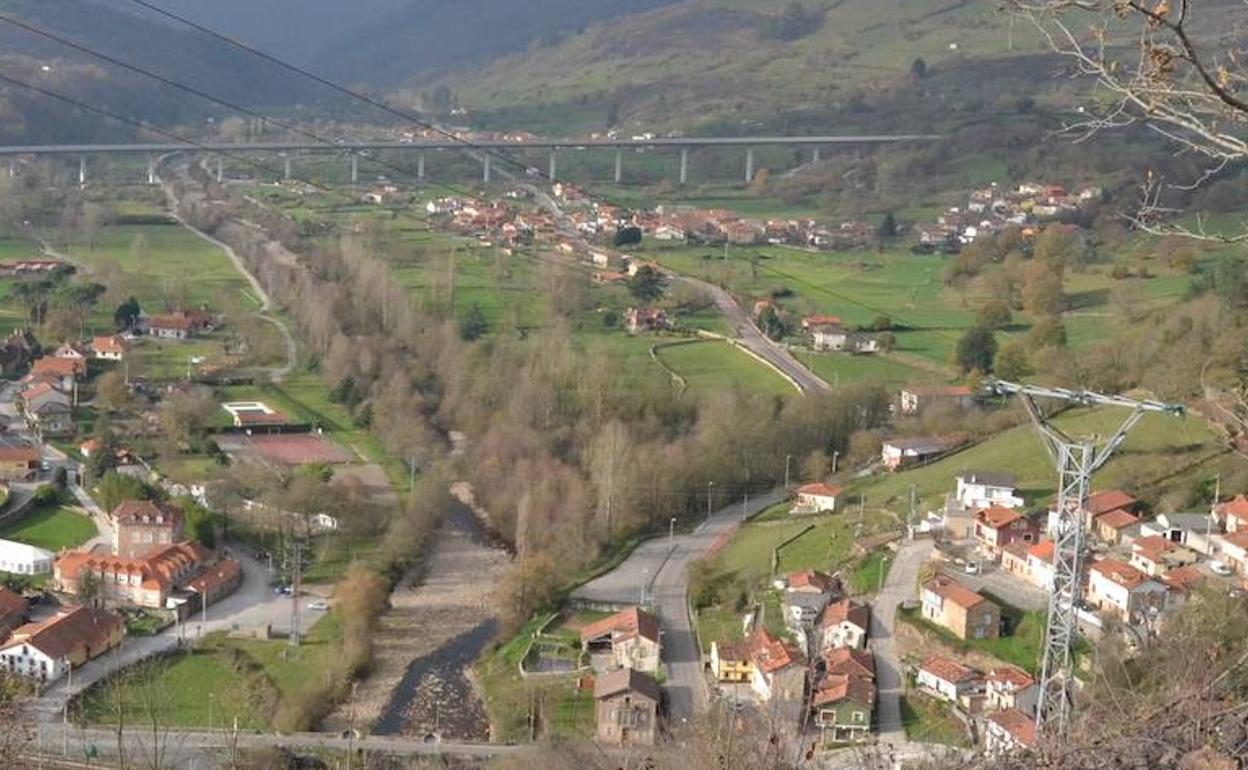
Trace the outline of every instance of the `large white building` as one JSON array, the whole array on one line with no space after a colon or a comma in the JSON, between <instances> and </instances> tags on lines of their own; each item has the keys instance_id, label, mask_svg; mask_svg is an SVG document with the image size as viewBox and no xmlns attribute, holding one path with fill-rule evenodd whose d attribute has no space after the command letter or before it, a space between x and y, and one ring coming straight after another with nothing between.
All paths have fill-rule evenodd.
<instances>
[{"instance_id":1,"label":"large white building","mask_svg":"<svg viewBox=\"0 0 1248 770\"><path fill-rule=\"evenodd\" d=\"M55 556L49 551L29 545L13 541L0 539L0 572L5 572L26 575L37 575L51 573Z\"/></svg>"},{"instance_id":2,"label":"large white building","mask_svg":"<svg viewBox=\"0 0 1248 770\"><path fill-rule=\"evenodd\" d=\"M963 507L971 509L981 509L995 506L1013 509L1022 507L1025 501L1016 494L1016 479L1013 474L996 472L964 471L957 476L956 499Z\"/></svg>"}]
</instances>

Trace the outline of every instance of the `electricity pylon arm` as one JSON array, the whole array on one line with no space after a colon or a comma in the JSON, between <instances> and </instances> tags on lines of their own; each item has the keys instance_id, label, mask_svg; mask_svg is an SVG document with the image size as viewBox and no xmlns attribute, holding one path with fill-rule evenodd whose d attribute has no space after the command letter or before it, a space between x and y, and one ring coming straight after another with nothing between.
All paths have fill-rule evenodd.
<instances>
[{"instance_id":1,"label":"electricity pylon arm","mask_svg":"<svg viewBox=\"0 0 1248 770\"><path fill-rule=\"evenodd\" d=\"M987 392L1001 396L1015 395L1020 397L1056 465L1058 477L1053 563L1053 581L1049 601L1037 713L1037 728L1051 735L1062 735L1067 729L1073 704L1073 645L1077 622L1075 605L1081 594L1083 581L1084 523L1092 473L1104 465L1125 439L1129 432L1148 411L1182 415L1185 409L1180 405L1099 394L1087 391L1024 385L990 379L984 386ZM1053 425L1036 403L1036 398L1048 398L1076 405L1125 407L1133 410L1113 435L1098 448L1092 440L1075 440Z\"/></svg>"}]
</instances>

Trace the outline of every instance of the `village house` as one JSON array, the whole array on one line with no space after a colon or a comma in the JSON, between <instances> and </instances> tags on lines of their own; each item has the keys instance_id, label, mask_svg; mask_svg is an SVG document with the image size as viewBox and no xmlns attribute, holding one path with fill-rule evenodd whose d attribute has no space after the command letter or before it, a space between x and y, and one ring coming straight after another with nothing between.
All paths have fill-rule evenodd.
<instances>
[{"instance_id":1,"label":"village house","mask_svg":"<svg viewBox=\"0 0 1248 770\"><path fill-rule=\"evenodd\" d=\"M1030 519L1013 509L994 506L977 512L975 516L975 524L974 537L980 549L992 559L998 558L1005 547L1015 542L1032 543L1038 539L1038 529Z\"/></svg>"},{"instance_id":2,"label":"village house","mask_svg":"<svg viewBox=\"0 0 1248 770\"><path fill-rule=\"evenodd\" d=\"M86 359L52 357L46 356L33 361L30 375L34 378L43 378L56 384L58 388L68 391L73 389L75 381L79 380L86 375Z\"/></svg>"},{"instance_id":3,"label":"village house","mask_svg":"<svg viewBox=\"0 0 1248 770\"><path fill-rule=\"evenodd\" d=\"M1085 511L1085 529L1092 532L1096 532L1096 521L1101 517L1110 513L1123 512L1136 516L1137 520L1141 505L1140 501L1124 491L1116 489L1112 489L1090 494Z\"/></svg>"},{"instance_id":4,"label":"village house","mask_svg":"<svg viewBox=\"0 0 1248 770\"><path fill-rule=\"evenodd\" d=\"M840 326L826 325L818 325L811 328L813 350L819 351L828 351L845 352L858 354L878 352L879 348L878 340L870 335L846 329Z\"/></svg>"},{"instance_id":5,"label":"village house","mask_svg":"<svg viewBox=\"0 0 1248 770\"><path fill-rule=\"evenodd\" d=\"M945 575L938 575L923 585L921 593L921 613L923 618L950 631L960 639L993 639L999 636L1001 618L999 606Z\"/></svg>"},{"instance_id":6,"label":"village house","mask_svg":"<svg viewBox=\"0 0 1248 770\"><path fill-rule=\"evenodd\" d=\"M40 575L52 572L54 556L50 551L27 544L8 540L0 539L0 572L12 573L22 575Z\"/></svg>"},{"instance_id":7,"label":"village house","mask_svg":"<svg viewBox=\"0 0 1248 770\"><path fill-rule=\"evenodd\" d=\"M230 415L234 427L245 428L288 424L289 420L285 414L272 408L263 402L255 401L244 401L242 402L230 402L222 404L222 409Z\"/></svg>"},{"instance_id":8,"label":"village house","mask_svg":"<svg viewBox=\"0 0 1248 770\"><path fill-rule=\"evenodd\" d=\"M1028 749L1034 746L1036 741L1036 722L1018 709L1007 709L990 714L984 723L984 733L985 749L990 755L1001 756Z\"/></svg>"},{"instance_id":9,"label":"village house","mask_svg":"<svg viewBox=\"0 0 1248 770\"><path fill-rule=\"evenodd\" d=\"M832 326L837 327L842 326L842 319L837 316L817 314L812 314L802 318L801 323L802 331L811 332L816 328L822 326Z\"/></svg>"},{"instance_id":10,"label":"village house","mask_svg":"<svg viewBox=\"0 0 1248 770\"><path fill-rule=\"evenodd\" d=\"M955 500L964 507L970 509L981 509L990 507L1019 508L1023 506L1024 500L1016 494L1016 478L1013 474L998 472L974 471L964 471L956 477Z\"/></svg>"},{"instance_id":11,"label":"village house","mask_svg":"<svg viewBox=\"0 0 1248 770\"><path fill-rule=\"evenodd\" d=\"M718 641L711 641L709 657L711 672L717 682L725 684L737 684L749 682L754 678L754 667L744 644L735 644Z\"/></svg>"},{"instance_id":12,"label":"village house","mask_svg":"<svg viewBox=\"0 0 1248 770\"><path fill-rule=\"evenodd\" d=\"M815 514L835 511L837 499L842 491L841 487L820 482L803 485L797 488L794 505L789 512L793 514Z\"/></svg>"},{"instance_id":13,"label":"village house","mask_svg":"<svg viewBox=\"0 0 1248 770\"><path fill-rule=\"evenodd\" d=\"M1192 592L1200 588L1207 580L1207 576L1200 566L1193 564L1174 568L1160 575L1159 580L1169 590L1166 599L1167 608L1177 607L1186 602Z\"/></svg>"},{"instance_id":14,"label":"village house","mask_svg":"<svg viewBox=\"0 0 1248 770\"><path fill-rule=\"evenodd\" d=\"M881 452L881 460L885 468L890 471L895 471L929 462L938 458L960 445L963 439L957 437L938 437L921 437L888 439L883 442Z\"/></svg>"},{"instance_id":15,"label":"village house","mask_svg":"<svg viewBox=\"0 0 1248 770\"><path fill-rule=\"evenodd\" d=\"M995 711L1010 709L1017 709L1029 715L1034 715L1039 697L1039 688L1034 678L1018 667L1010 665L1005 665L990 670L986 678L986 695L985 708Z\"/></svg>"},{"instance_id":16,"label":"village house","mask_svg":"<svg viewBox=\"0 0 1248 770\"><path fill-rule=\"evenodd\" d=\"M631 607L589 625L582 629L580 636L582 649L591 655L597 670L620 668L633 669L648 673L656 672L660 664L660 637L658 620L654 615L637 607Z\"/></svg>"},{"instance_id":17,"label":"village house","mask_svg":"<svg viewBox=\"0 0 1248 770\"><path fill-rule=\"evenodd\" d=\"M1018 541L1009 544L1000 551L1000 566L1002 572L1016 578L1029 582L1031 581L1029 551L1033 544L1026 542Z\"/></svg>"},{"instance_id":18,"label":"village house","mask_svg":"<svg viewBox=\"0 0 1248 770\"><path fill-rule=\"evenodd\" d=\"M1100 541L1111 547L1130 543L1141 530L1140 519L1133 514L1121 509L1117 509L1104 514L1096 518L1093 522L1093 534Z\"/></svg>"},{"instance_id":19,"label":"village house","mask_svg":"<svg viewBox=\"0 0 1248 770\"><path fill-rule=\"evenodd\" d=\"M666 330L669 326L669 321L666 311L660 308L631 308L627 310L626 321L628 332L634 334L645 332Z\"/></svg>"},{"instance_id":20,"label":"village house","mask_svg":"<svg viewBox=\"0 0 1248 770\"><path fill-rule=\"evenodd\" d=\"M840 582L823 573L813 570L806 570L791 574L785 581L784 608L787 625L796 630L801 630L813 623L827 605L833 595L840 592Z\"/></svg>"},{"instance_id":21,"label":"village house","mask_svg":"<svg viewBox=\"0 0 1248 770\"><path fill-rule=\"evenodd\" d=\"M1248 529L1248 497L1243 494L1238 494L1228 501L1216 504L1213 511L1221 520L1227 533L1234 533L1244 529Z\"/></svg>"},{"instance_id":22,"label":"village house","mask_svg":"<svg viewBox=\"0 0 1248 770\"><path fill-rule=\"evenodd\" d=\"M947 656L935 655L924 660L917 669L916 684L939 699L951 703L959 703L982 689L983 678L979 672L962 664Z\"/></svg>"},{"instance_id":23,"label":"village house","mask_svg":"<svg viewBox=\"0 0 1248 770\"><path fill-rule=\"evenodd\" d=\"M29 608L29 602L20 594L6 587L0 586L0 640L5 639L12 630L20 626L25 622L26 614Z\"/></svg>"},{"instance_id":24,"label":"village house","mask_svg":"<svg viewBox=\"0 0 1248 770\"><path fill-rule=\"evenodd\" d=\"M169 607L169 600L175 591L211 562L212 553L192 540L152 551L140 558L127 558L85 551L67 551L57 557L54 566L54 583L61 592L75 596L81 593L84 580L89 574L94 581L100 598L118 604L160 609Z\"/></svg>"},{"instance_id":25,"label":"village house","mask_svg":"<svg viewBox=\"0 0 1248 770\"><path fill-rule=\"evenodd\" d=\"M129 344L123 336L114 334L106 336L97 336L92 339L91 350L95 359L114 361L123 361L129 349Z\"/></svg>"},{"instance_id":26,"label":"village house","mask_svg":"<svg viewBox=\"0 0 1248 770\"><path fill-rule=\"evenodd\" d=\"M871 731L876 697L875 668L872 654L862 650L842 648L830 650L819 662L818 682L813 688L811 703L815 725L823 732L824 743L841 743L857 741L866 737Z\"/></svg>"},{"instance_id":27,"label":"village house","mask_svg":"<svg viewBox=\"0 0 1248 770\"><path fill-rule=\"evenodd\" d=\"M43 683L56 681L67 672L108 651L119 644L125 632L125 624L122 618L108 611L84 606L80 606L58 612L52 618L18 627L0 649L0 666L11 673Z\"/></svg>"},{"instance_id":28,"label":"village house","mask_svg":"<svg viewBox=\"0 0 1248 770\"><path fill-rule=\"evenodd\" d=\"M211 330L215 324L213 317L208 313L200 311L177 311L169 313L152 316L146 319L145 326L149 335L161 339L184 340L191 338L204 331Z\"/></svg>"},{"instance_id":29,"label":"village house","mask_svg":"<svg viewBox=\"0 0 1248 770\"><path fill-rule=\"evenodd\" d=\"M110 514L112 525L112 549L115 554L127 559L138 558L157 548L164 548L182 540L183 518L181 511L173 507L147 500L127 500L119 504Z\"/></svg>"},{"instance_id":30,"label":"village house","mask_svg":"<svg viewBox=\"0 0 1248 770\"><path fill-rule=\"evenodd\" d=\"M961 408L970 408L974 402L974 395L968 386L914 385L903 389L900 393L899 403L901 413L907 415L916 414L936 404L951 404Z\"/></svg>"},{"instance_id":31,"label":"village house","mask_svg":"<svg viewBox=\"0 0 1248 770\"><path fill-rule=\"evenodd\" d=\"M73 432L75 424L73 418L73 400L70 395L58 389L47 381L34 384L20 392L22 410L29 428L41 439L48 436L60 436Z\"/></svg>"},{"instance_id":32,"label":"village house","mask_svg":"<svg viewBox=\"0 0 1248 770\"><path fill-rule=\"evenodd\" d=\"M645 673L629 668L623 668L598 676L594 686L596 737L599 742L617 746L653 745L658 735L659 707L661 700L661 691L655 680Z\"/></svg>"},{"instance_id":33,"label":"village house","mask_svg":"<svg viewBox=\"0 0 1248 770\"><path fill-rule=\"evenodd\" d=\"M1053 540L1044 538L1029 548L1027 554L1029 579L1032 583L1041 588L1048 590L1053 586L1055 544Z\"/></svg>"},{"instance_id":34,"label":"village house","mask_svg":"<svg viewBox=\"0 0 1248 770\"><path fill-rule=\"evenodd\" d=\"M33 478L40 465L41 457L39 449L24 441L0 443L0 481L8 482L19 481L29 481Z\"/></svg>"},{"instance_id":35,"label":"village house","mask_svg":"<svg viewBox=\"0 0 1248 770\"><path fill-rule=\"evenodd\" d=\"M201 607L210 606L233 593L241 585L243 578L242 564L234 558L224 558L202 570L197 576L185 583L184 589L199 597Z\"/></svg>"},{"instance_id":36,"label":"village house","mask_svg":"<svg viewBox=\"0 0 1248 770\"><path fill-rule=\"evenodd\" d=\"M1248 528L1242 528L1232 533L1220 535L1214 537L1216 552L1220 559L1242 577L1248 577Z\"/></svg>"},{"instance_id":37,"label":"village house","mask_svg":"<svg viewBox=\"0 0 1248 770\"><path fill-rule=\"evenodd\" d=\"M1104 558L1090 565L1085 597L1089 604L1123 622L1130 622L1140 615L1161 610L1165 606L1167 590L1165 586L1129 564L1113 558Z\"/></svg>"},{"instance_id":38,"label":"village house","mask_svg":"<svg viewBox=\"0 0 1248 770\"><path fill-rule=\"evenodd\" d=\"M1199 559L1199 555L1194 551L1182 545L1173 542L1159 535L1152 535L1135 539L1132 545L1131 565L1150 577L1158 577L1170 570L1195 564Z\"/></svg>"},{"instance_id":39,"label":"village house","mask_svg":"<svg viewBox=\"0 0 1248 770\"><path fill-rule=\"evenodd\" d=\"M1140 535L1144 537L1157 535L1173 543L1182 545L1200 554L1211 555L1215 549L1214 536L1222 532L1217 517L1214 513L1180 513L1166 512L1158 515L1154 520L1140 523Z\"/></svg>"},{"instance_id":40,"label":"village house","mask_svg":"<svg viewBox=\"0 0 1248 770\"><path fill-rule=\"evenodd\" d=\"M822 653L831 649L846 648L862 649L866 646L870 623L870 611L867 606L848 598L827 605L820 617L817 626L817 649Z\"/></svg>"},{"instance_id":41,"label":"village house","mask_svg":"<svg viewBox=\"0 0 1248 770\"><path fill-rule=\"evenodd\" d=\"M774 701L782 710L799 712L804 695L806 682L805 660L800 651L774 638L764 628L756 628L746 637L745 644L746 652L751 661L753 668L750 684L752 689L762 702ZM796 720L797 712L791 715Z\"/></svg>"}]
</instances>

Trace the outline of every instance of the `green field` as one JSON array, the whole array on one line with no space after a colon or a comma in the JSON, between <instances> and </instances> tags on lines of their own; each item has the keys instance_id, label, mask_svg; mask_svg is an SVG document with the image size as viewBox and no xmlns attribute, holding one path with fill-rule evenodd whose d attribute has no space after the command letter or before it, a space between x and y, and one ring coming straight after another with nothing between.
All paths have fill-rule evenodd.
<instances>
[{"instance_id":1,"label":"green field","mask_svg":"<svg viewBox=\"0 0 1248 770\"><path fill-rule=\"evenodd\" d=\"M912 690L901 698L902 720L908 740L924 743L934 743L962 747L970 746L965 727L949 711L948 705L920 692Z\"/></svg>"},{"instance_id":2,"label":"green field","mask_svg":"<svg viewBox=\"0 0 1248 770\"><path fill-rule=\"evenodd\" d=\"M656 353L660 360L686 381L690 390L700 395L705 396L740 388L748 392L758 392L784 396L793 395L796 391L787 381L764 364L726 342L707 341L661 347Z\"/></svg>"},{"instance_id":3,"label":"green field","mask_svg":"<svg viewBox=\"0 0 1248 770\"><path fill-rule=\"evenodd\" d=\"M698 632L705 648L714 640L728 641L742 638L741 613L750 603L750 598L767 603L765 619L769 628L782 627L778 597L765 587L772 576L772 551L786 541L794 538L780 549L776 576L807 569L835 572L851 563L855 538L885 531L895 526L894 518L877 511L866 510L861 522L857 511L816 516L789 517L789 503L782 503L769 509L758 517L742 525L725 548L711 563L704 583L709 586L712 602L698 608Z\"/></svg>"},{"instance_id":4,"label":"green field","mask_svg":"<svg viewBox=\"0 0 1248 770\"><path fill-rule=\"evenodd\" d=\"M1047 613L1036 611L1025 612L992 598L1001 608L1002 615L1010 629L1009 635L993 639L959 639L946 629L922 618L917 609L898 609L898 619L916 628L926 636L936 640L962 654L972 651L980 652L1034 674L1038 672L1042 652Z\"/></svg>"},{"instance_id":5,"label":"green field","mask_svg":"<svg viewBox=\"0 0 1248 770\"><path fill-rule=\"evenodd\" d=\"M340 629L332 613L312 627L297 649L284 640L263 641L231 639L222 633L207 636L189 650L163 658L149 668L140 667L132 680L124 672L115 679L123 687L120 696L129 723L147 717L148 689L156 692L164 725L180 727L208 727L210 714L215 727L231 726L236 717L241 729L268 730L279 700L298 697L308 683L317 681L337 663ZM103 724L116 722L114 697L106 683L92 688L81 698L82 719L88 723Z\"/></svg>"},{"instance_id":6,"label":"green field","mask_svg":"<svg viewBox=\"0 0 1248 770\"><path fill-rule=\"evenodd\" d=\"M819 353L808 351L797 351L794 356L804 365L834 387L862 382L870 382L893 386L943 379L929 370L911 366L884 355L852 355L834 352Z\"/></svg>"},{"instance_id":7,"label":"green field","mask_svg":"<svg viewBox=\"0 0 1248 770\"><path fill-rule=\"evenodd\" d=\"M55 553L63 549L76 548L97 535L98 531L93 521L79 509L66 506L52 506L33 510L16 521L0 529L0 538L26 543Z\"/></svg>"},{"instance_id":8,"label":"green field","mask_svg":"<svg viewBox=\"0 0 1248 770\"><path fill-rule=\"evenodd\" d=\"M927 466L895 474L880 474L851 483L851 492L865 495L869 505L903 506L913 485L923 506L936 508L953 489L955 475L966 469L1015 473L1020 491L1031 506L1041 503L1054 493L1056 483L1054 465L1030 422L999 433L979 444ZM1169 488L1191 480L1192 474L1216 474L1214 464L1226 451L1204 421L1194 416L1182 419L1150 412L1140 421L1105 467L1094 476L1094 489L1122 487L1139 496L1157 495ZM1129 413L1121 408L1073 409L1059 416L1054 423L1071 436L1092 435L1104 438L1112 434Z\"/></svg>"}]
</instances>

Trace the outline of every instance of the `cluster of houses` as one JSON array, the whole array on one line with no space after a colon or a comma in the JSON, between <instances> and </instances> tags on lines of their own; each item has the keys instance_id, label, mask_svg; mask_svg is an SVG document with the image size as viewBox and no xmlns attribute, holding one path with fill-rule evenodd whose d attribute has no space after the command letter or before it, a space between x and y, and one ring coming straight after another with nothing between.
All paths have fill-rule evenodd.
<instances>
[{"instance_id":1,"label":"cluster of houses","mask_svg":"<svg viewBox=\"0 0 1248 770\"><path fill-rule=\"evenodd\" d=\"M995 184L972 191L964 208L953 207L941 214L934 223L921 223L915 227L919 249L924 250L938 250L955 251L963 245L971 243L981 235L993 235L1011 227L1018 228L1023 238L1032 238L1051 223L1066 222L1076 217L1086 208L1102 200L1102 189L1092 187L1073 192L1060 185L1025 183L1012 190L1004 189Z\"/></svg>"},{"instance_id":2,"label":"cluster of houses","mask_svg":"<svg viewBox=\"0 0 1248 770\"><path fill-rule=\"evenodd\" d=\"M658 621L654 615L640 607L630 607L586 626L580 632L581 649L588 657L595 674L593 690L595 703L596 735L600 742L619 746L636 745L653 745L660 734L662 707L661 689L656 678L660 667L662 638Z\"/></svg>"},{"instance_id":3,"label":"cluster of houses","mask_svg":"<svg viewBox=\"0 0 1248 770\"><path fill-rule=\"evenodd\" d=\"M763 220L744 217L730 210L659 206L655 210L639 213L633 222L657 240L750 246L755 245L787 245L827 251L860 248L868 245L874 236L874 229L865 221L846 221L834 226L807 219L775 219Z\"/></svg>"},{"instance_id":4,"label":"cluster of houses","mask_svg":"<svg viewBox=\"0 0 1248 770\"><path fill-rule=\"evenodd\" d=\"M846 596L838 579L818 571L805 569L777 581L776 589L783 592L784 632L769 630L756 615L744 620L749 629L741 642L712 640L709 653L709 672L722 697L735 703L752 702L789 726L813 725L826 745L860 741L872 732L877 689L874 660L867 648L871 612L866 605Z\"/></svg>"},{"instance_id":5,"label":"cluster of houses","mask_svg":"<svg viewBox=\"0 0 1248 770\"><path fill-rule=\"evenodd\" d=\"M1087 538L1086 574L1076 611L1080 622L1101 630L1113 623L1151 633L1201 585L1218 580L1231 585L1248 580L1248 496L1242 495L1215 504L1208 512L1145 514L1144 504L1123 490L1111 489L1093 493L1081 513ZM972 548L977 558L964 562L967 574L995 571L1003 579L1046 591L1053 586L1056 530L1060 516L1056 509L1028 514L1012 473L969 470L959 473L943 509L930 515L930 527L944 539ZM947 656L935 656L920 663L915 677L920 687L942 700L957 705L962 714L983 718L981 732L990 751L1009 751L1034 744L1035 681L1019 670L994 669L986 674ZM963 640L994 639L1003 632L1001 607L951 574L938 573L921 586L920 617Z\"/></svg>"},{"instance_id":6,"label":"cluster of houses","mask_svg":"<svg viewBox=\"0 0 1248 770\"><path fill-rule=\"evenodd\" d=\"M0 570L24 575L52 574L51 588L79 606L64 606L53 614L22 626L6 621L5 605L18 606L5 589L0 589L0 629L8 623L13 633L0 642L0 668L45 684L116 646L124 635L125 623L119 614L104 608L144 608L177 612L181 616L208 606L235 591L244 576L240 562L183 537L184 516L178 508L147 500L127 500L110 512L111 542L55 555L37 548L0 540ZM14 614L24 618L29 608L23 598Z\"/></svg>"}]
</instances>

